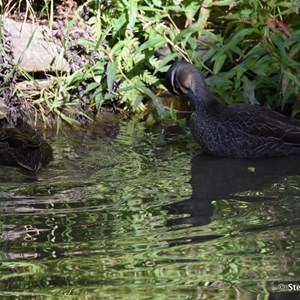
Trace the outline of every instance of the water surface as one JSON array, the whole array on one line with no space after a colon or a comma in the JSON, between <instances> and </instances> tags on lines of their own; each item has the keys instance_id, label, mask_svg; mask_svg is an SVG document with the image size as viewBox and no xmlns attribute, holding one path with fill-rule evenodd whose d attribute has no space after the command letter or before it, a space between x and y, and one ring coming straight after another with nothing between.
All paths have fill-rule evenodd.
<instances>
[{"instance_id":1,"label":"water surface","mask_svg":"<svg viewBox=\"0 0 300 300\"><path fill-rule=\"evenodd\" d=\"M199 154L200 150L188 133L169 130L161 127L146 129L143 123L131 120L98 132L89 131L51 137L55 160L34 177L13 168L5 167L0 168L1 226L1 264L0 268L1 298L36 299L300 299L300 292L294 291L300 283L300 157L259 160L224 159L211 157Z\"/></svg>"}]
</instances>

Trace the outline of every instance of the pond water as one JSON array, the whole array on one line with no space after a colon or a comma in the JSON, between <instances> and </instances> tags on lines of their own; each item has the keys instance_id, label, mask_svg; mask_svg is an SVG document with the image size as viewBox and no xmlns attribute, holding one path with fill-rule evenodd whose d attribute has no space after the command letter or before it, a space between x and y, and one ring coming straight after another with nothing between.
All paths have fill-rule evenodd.
<instances>
[{"instance_id":1,"label":"pond water","mask_svg":"<svg viewBox=\"0 0 300 300\"><path fill-rule=\"evenodd\" d=\"M300 299L300 235L300 157L254 160L214 158L200 154L200 149L187 132L159 127L147 129L142 122L128 120L102 127L99 132L91 131L62 134L50 138L55 160L34 177L13 168L0 167L1 235L0 299L213 299Z\"/></svg>"}]
</instances>

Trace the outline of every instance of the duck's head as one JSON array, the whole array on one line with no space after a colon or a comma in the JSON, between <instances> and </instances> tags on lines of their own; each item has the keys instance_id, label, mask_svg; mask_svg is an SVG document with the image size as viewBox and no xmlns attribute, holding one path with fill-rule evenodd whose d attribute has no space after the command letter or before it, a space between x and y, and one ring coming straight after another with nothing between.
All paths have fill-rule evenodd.
<instances>
[{"instance_id":1,"label":"duck's head","mask_svg":"<svg viewBox=\"0 0 300 300\"><path fill-rule=\"evenodd\" d=\"M208 89L204 79L199 71L196 67L189 63L185 61L175 61L169 69L166 74L165 79L165 85L171 93L180 96L187 96L191 103L196 106L197 101L201 100L203 93L207 93Z\"/></svg>"}]
</instances>

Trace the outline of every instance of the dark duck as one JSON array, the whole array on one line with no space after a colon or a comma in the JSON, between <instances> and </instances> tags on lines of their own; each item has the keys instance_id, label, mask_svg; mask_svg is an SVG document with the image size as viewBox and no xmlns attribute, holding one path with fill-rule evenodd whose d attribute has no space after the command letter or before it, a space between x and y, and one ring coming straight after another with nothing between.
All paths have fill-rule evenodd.
<instances>
[{"instance_id":1,"label":"dark duck","mask_svg":"<svg viewBox=\"0 0 300 300\"><path fill-rule=\"evenodd\" d=\"M165 84L171 93L181 96L186 96L193 106L195 110L192 115L190 125L192 134L196 141L203 147L204 151L210 154L223 157L256 158L283 156L295 154L300 154L300 120L293 119L276 112L267 109L260 106L239 104L231 105L226 105L218 101L215 97L209 90L207 85L199 70L190 63L183 61L177 61L171 66L166 74Z\"/></svg>"},{"instance_id":2,"label":"dark duck","mask_svg":"<svg viewBox=\"0 0 300 300\"><path fill-rule=\"evenodd\" d=\"M0 164L10 166L19 167L24 170L34 173L44 166L48 164L52 159L52 150L49 144L44 140L38 136L36 132L32 129L27 127L18 129L7 125L0 125Z\"/></svg>"}]
</instances>

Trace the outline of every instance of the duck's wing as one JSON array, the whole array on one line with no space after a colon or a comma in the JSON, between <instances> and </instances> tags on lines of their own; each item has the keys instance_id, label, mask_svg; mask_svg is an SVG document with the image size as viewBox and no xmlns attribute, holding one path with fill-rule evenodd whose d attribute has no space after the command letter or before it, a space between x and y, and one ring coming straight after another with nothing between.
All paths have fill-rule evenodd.
<instances>
[{"instance_id":1,"label":"duck's wing","mask_svg":"<svg viewBox=\"0 0 300 300\"><path fill-rule=\"evenodd\" d=\"M300 127L300 120L286 116L278 112L259 106L255 105L251 105L250 107L253 107L254 112L257 112L258 115L266 116L270 118L270 119L274 119L285 123L288 124Z\"/></svg>"},{"instance_id":2,"label":"duck's wing","mask_svg":"<svg viewBox=\"0 0 300 300\"><path fill-rule=\"evenodd\" d=\"M282 141L289 144L300 145L300 121L285 116L279 113L257 106L239 105L241 106L232 106L228 112L231 116L229 123L234 124L234 128L235 127L246 134L257 137L274 138Z\"/></svg>"}]
</instances>

